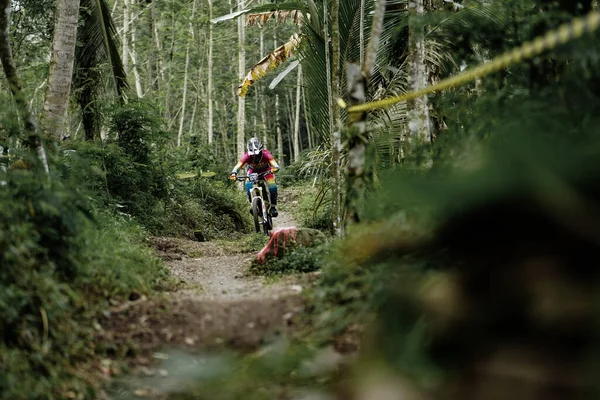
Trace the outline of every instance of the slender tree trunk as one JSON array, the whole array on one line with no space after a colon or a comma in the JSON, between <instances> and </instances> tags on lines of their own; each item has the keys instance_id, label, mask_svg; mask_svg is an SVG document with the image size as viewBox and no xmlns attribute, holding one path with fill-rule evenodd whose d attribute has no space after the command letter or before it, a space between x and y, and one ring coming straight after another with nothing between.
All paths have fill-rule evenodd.
<instances>
[{"instance_id":1,"label":"slender tree trunk","mask_svg":"<svg viewBox=\"0 0 600 400\"><path fill-rule=\"evenodd\" d=\"M245 98L235 94L238 98L237 134L237 153L240 155L244 153L246 148L245 133ZM245 55L246 57L245 48L245 24L243 18L238 18L238 58L239 64L238 75L239 81L242 82L246 74ZM244 0L238 0L238 9L239 11L243 10L244 4ZM244 185L240 185L241 188Z\"/></svg>"},{"instance_id":2,"label":"slender tree trunk","mask_svg":"<svg viewBox=\"0 0 600 400\"><path fill-rule=\"evenodd\" d=\"M169 49L168 62L168 77L166 82L165 105L165 119L169 121L170 125L175 121L172 119L171 106L172 81L173 79L173 61L175 49L176 35L176 22L174 8L175 4L175 0L172 0L171 5L171 9L172 13L171 18L171 41Z\"/></svg>"},{"instance_id":3,"label":"slender tree trunk","mask_svg":"<svg viewBox=\"0 0 600 400\"><path fill-rule=\"evenodd\" d=\"M346 200L346 224L355 224L360 222L359 208L364 199L366 189L372 183L372 172L367 159L369 150L367 134L367 112L349 114L348 119L349 124L347 173ZM368 84L373 72L380 37L382 32L385 9L385 0L379 0L376 5L372 26L370 40L362 67L354 63L348 64L346 72L349 105L352 106L366 102L368 94Z\"/></svg>"},{"instance_id":4,"label":"slender tree trunk","mask_svg":"<svg viewBox=\"0 0 600 400\"><path fill-rule=\"evenodd\" d=\"M280 107L279 94L276 94L275 102L276 114L276 119L275 124L276 122L277 145L277 149L279 161L279 165L280 164L282 168L285 164L283 149L283 138L280 121Z\"/></svg>"},{"instance_id":5,"label":"slender tree trunk","mask_svg":"<svg viewBox=\"0 0 600 400\"><path fill-rule=\"evenodd\" d=\"M184 74L184 82L182 104L180 117L180 121L177 144L178 148L182 145L184 125L185 118L186 114L187 96L189 75L190 53L190 49L191 43L194 38L193 21L195 16L196 6L196 0L194 0L192 7L192 12L189 24L189 36L187 41L186 50L186 58Z\"/></svg>"},{"instance_id":6,"label":"slender tree trunk","mask_svg":"<svg viewBox=\"0 0 600 400\"><path fill-rule=\"evenodd\" d=\"M306 99L305 90L303 86L302 89L302 97L303 105L304 117L307 130L308 144L308 148L311 149L314 147L313 137L312 136L312 132L309 119L309 114L308 109L306 103Z\"/></svg>"},{"instance_id":7,"label":"slender tree trunk","mask_svg":"<svg viewBox=\"0 0 600 400\"><path fill-rule=\"evenodd\" d=\"M294 110L293 95L291 89L286 96L286 103L288 122L287 127L288 147L290 163L295 159L293 144L293 133L292 129L294 122L293 115L295 114Z\"/></svg>"},{"instance_id":8,"label":"slender tree trunk","mask_svg":"<svg viewBox=\"0 0 600 400\"><path fill-rule=\"evenodd\" d=\"M265 146L267 146L271 144L271 140L268 129L267 125L266 104L265 102L264 93L262 97L261 95L261 127L263 135L263 138Z\"/></svg>"},{"instance_id":9,"label":"slender tree trunk","mask_svg":"<svg viewBox=\"0 0 600 400\"><path fill-rule=\"evenodd\" d=\"M340 77L341 73L340 66L340 44L339 21L339 0L332 0L331 20L332 30L331 36L332 48L332 108L333 128L331 141L332 145L332 209L333 227L335 235L342 236L342 203L341 199L342 187L340 165L341 142L340 121L340 109L337 101L340 96Z\"/></svg>"},{"instance_id":10,"label":"slender tree trunk","mask_svg":"<svg viewBox=\"0 0 600 400\"><path fill-rule=\"evenodd\" d=\"M296 96L295 122L294 127L294 161L299 163L300 159L300 120L301 98L302 72L302 66L298 65Z\"/></svg>"},{"instance_id":11,"label":"slender tree trunk","mask_svg":"<svg viewBox=\"0 0 600 400\"><path fill-rule=\"evenodd\" d=\"M425 11L423 0L412 0L409 4L409 53L408 57L409 75L408 74L410 91L417 91L426 87L427 83L428 73L425 56L424 30L422 21ZM430 167L432 162L431 157L431 132L428 100L427 96L423 96L408 103L408 144L409 150L412 156L419 156L420 164L426 167ZM417 149L420 154L414 154Z\"/></svg>"},{"instance_id":12,"label":"slender tree trunk","mask_svg":"<svg viewBox=\"0 0 600 400\"><path fill-rule=\"evenodd\" d=\"M275 102L276 102L275 109L276 107L276 128L277 144L277 148L279 160L280 165L283 167L286 163L284 155L283 146L283 136L281 127L280 114L280 101L279 94L276 94ZM278 48L277 30L274 30L274 35L273 39L274 43L273 42L274 49Z\"/></svg>"},{"instance_id":13,"label":"slender tree trunk","mask_svg":"<svg viewBox=\"0 0 600 400\"><path fill-rule=\"evenodd\" d=\"M214 31L213 24L209 22L209 42L208 63L208 91L207 95L208 99L208 133L207 131L209 145L211 145L213 141L213 129L214 131L213 121L214 117L213 112L213 46L214 42L213 35ZM212 0L208 0L209 14L209 21L213 18L213 11Z\"/></svg>"},{"instance_id":14,"label":"slender tree trunk","mask_svg":"<svg viewBox=\"0 0 600 400\"><path fill-rule=\"evenodd\" d=\"M266 109L265 98L264 94L260 96L261 110L261 121L263 133L263 139L265 147L268 146L269 142L267 123ZM260 58L261 60L265 53L264 44L264 29L262 26L260 29L260 38L259 36L260 44Z\"/></svg>"},{"instance_id":15,"label":"slender tree trunk","mask_svg":"<svg viewBox=\"0 0 600 400\"><path fill-rule=\"evenodd\" d=\"M43 123L46 134L59 139L65 134L66 118L69 101L74 65L74 61L80 2L79 0L57 0L56 8L52 49L47 88L45 97L43 117Z\"/></svg>"},{"instance_id":16,"label":"slender tree trunk","mask_svg":"<svg viewBox=\"0 0 600 400\"><path fill-rule=\"evenodd\" d=\"M143 90L141 77L139 71L139 67L137 62L136 45L136 36L135 21L130 19L131 29L130 28L131 35L131 43L130 56L133 66L133 70L136 87L136 93L138 98L144 98L144 90Z\"/></svg>"},{"instance_id":17,"label":"slender tree trunk","mask_svg":"<svg viewBox=\"0 0 600 400\"><path fill-rule=\"evenodd\" d=\"M364 64L364 41L365 43L364 34L364 30L365 8L365 0L361 0L360 7L360 16L359 31L360 29L359 36L359 41L360 59L359 61L361 66ZM381 1L385 2L387 0L378 0L378 2Z\"/></svg>"},{"instance_id":18,"label":"slender tree trunk","mask_svg":"<svg viewBox=\"0 0 600 400\"><path fill-rule=\"evenodd\" d=\"M162 46L160 41L159 26L159 18L156 12L156 2L152 1L151 7L152 17L152 28L153 46L155 50L156 57L156 61L158 65L158 70L157 89L162 88L165 80L164 70L165 68L162 55Z\"/></svg>"},{"instance_id":19,"label":"slender tree trunk","mask_svg":"<svg viewBox=\"0 0 600 400\"><path fill-rule=\"evenodd\" d=\"M230 150L228 144L228 133L229 127L228 122L229 120L226 107L223 101L220 116L220 120L221 136L224 154L225 159L230 159L236 157L231 157Z\"/></svg>"},{"instance_id":20,"label":"slender tree trunk","mask_svg":"<svg viewBox=\"0 0 600 400\"><path fill-rule=\"evenodd\" d=\"M324 31L325 49L326 73L327 80L329 119L329 134L330 140L333 135L334 126L333 111L333 87L331 72L331 62L330 49L329 16L327 6L328 1L327 0L323 2L324 6L324 22L323 27Z\"/></svg>"},{"instance_id":21,"label":"slender tree trunk","mask_svg":"<svg viewBox=\"0 0 600 400\"><path fill-rule=\"evenodd\" d=\"M10 0L0 0L0 59L12 95L24 125L25 132L27 136L27 144L36 153L45 172L49 174L49 169L45 151L42 142L39 126L27 100L20 81L12 53L10 42L10 15L11 9Z\"/></svg>"},{"instance_id":22,"label":"slender tree trunk","mask_svg":"<svg viewBox=\"0 0 600 400\"><path fill-rule=\"evenodd\" d=\"M123 21L122 44L122 60L126 73L129 69L129 35L130 13L130 9L129 4L130 0L123 0Z\"/></svg>"}]
</instances>

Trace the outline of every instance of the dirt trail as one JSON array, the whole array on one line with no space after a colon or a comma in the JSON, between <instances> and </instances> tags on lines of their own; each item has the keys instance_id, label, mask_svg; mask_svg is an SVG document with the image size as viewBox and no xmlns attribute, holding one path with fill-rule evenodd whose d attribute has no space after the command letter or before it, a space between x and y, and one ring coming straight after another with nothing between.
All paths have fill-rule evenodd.
<instances>
[{"instance_id":1,"label":"dirt trail","mask_svg":"<svg viewBox=\"0 0 600 400\"><path fill-rule=\"evenodd\" d=\"M127 343L135 349L132 363L135 368L133 376L151 376L153 383L135 383L138 397L160 398L160 379L168 380L169 371L157 361L156 351L164 352L170 349L182 349L192 353L209 349L226 347L246 351L253 350L276 339L293 327L293 317L304 310L300 294L310 278L284 277L275 281L269 281L262 277L248 275L248 268L255 253L242 253L235 242L197 242L183 239L167 238L155 238L154 243L158 253L166 262L173 277L179 280L181 288L157 298L141 299L116 308L103 323L106 339L118 344ZM294 226L295 222L291 214L285 211L284 206L275 222L275 227ZM293 194L284 192L281 197L283 202L294 203ZM131 394L116 396L110 398L132 398Z\"/></svg>"}]
</instances>

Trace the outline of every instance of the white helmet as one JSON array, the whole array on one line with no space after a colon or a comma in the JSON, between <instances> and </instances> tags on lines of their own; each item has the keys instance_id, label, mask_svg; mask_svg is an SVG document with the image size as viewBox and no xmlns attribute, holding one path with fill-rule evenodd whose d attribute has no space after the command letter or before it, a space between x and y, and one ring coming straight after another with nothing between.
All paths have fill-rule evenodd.
<instances>
[{"instance_id":1,"label":"white helmet","mask_svg":"<svg viewBox=\"0 0 600 400\"><path fill-rule=\"evenodd\" d=\"M247 150L249 155L254 156L262 156L263 145L262 144L258 138L254 137L248 141L247 146Z\"/></svg>"}]
</instances>

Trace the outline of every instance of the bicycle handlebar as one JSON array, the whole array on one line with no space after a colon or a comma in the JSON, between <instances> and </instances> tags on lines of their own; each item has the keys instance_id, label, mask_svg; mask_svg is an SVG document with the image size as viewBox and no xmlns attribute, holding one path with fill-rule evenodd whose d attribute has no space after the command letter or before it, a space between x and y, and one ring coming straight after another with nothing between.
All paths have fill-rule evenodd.
<instances>
[{"instance_id":1,"label":"bicycle handlebar","mask_svg":"<svg viewBox=\"0 0 600 400\"><path fill-rule=\"evenodd\" d=\"M249 176L236 176L236 180L242 181L247 179L251 177ZM270 171L264 171L266 172L256 173L259 176L264 176L270 173L273 173Z\"/></svg>"}]
</instances>

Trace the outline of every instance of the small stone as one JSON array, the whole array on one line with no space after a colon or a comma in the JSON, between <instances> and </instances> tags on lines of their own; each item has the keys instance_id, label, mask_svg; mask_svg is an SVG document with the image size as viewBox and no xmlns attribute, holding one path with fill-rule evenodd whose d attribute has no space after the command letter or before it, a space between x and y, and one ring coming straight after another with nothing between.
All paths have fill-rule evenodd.
<instances>
[{"instance_id":1,"label":"small stone","mask_svg":"<svg viewBox=\"0 0 600 400\"><path fill-rule=\"evenodd\" d=\"M299 293L301 293L303 290L302 286L298 285L292 285L291 288L292 291Z\"/></svg>"},{"instance_id":2,"label":"small stone","mask_svg":"<svg viewBox=\"0 0 600 400\"><path fill-rule=\"evenodd\" d=\"M137 389L134 391L134 395L138 397L145 397L149 396L149 391L142 389Z\"/></svg>"},{"instance_id":3,"label":"small stone","mask_svg":"<svg viewBox=\"0 0 600 400\"><path fill-rule=\"evenodd\" d=\"M286 320L286 321L291 319L294 315L292 312L289 312L283 315L283 319Z\"/></svg>"},{"instance_id":4,"label":"small stone","mask_svg":"<svg viewBox=\"0 0 600 400\"><path fill-rule=\"evenodd\" d=\"M249 329L253 329L255 327L255 323L253 322L251 322L247 324L247 326Z\"/></svg>"},{"instance_id":5,"label":"small stone","mask_svg":"<svg viewBox=\"0 0 600 400\"><path fill-rule=\"evenodd\" d=\"M164 360L168 360L169 358L168 354L162 353L157 352L153 354L153 358L158 359Z\"/></svg>"},{"instance_id":6,"label":"small stone","mask_svg":"<svg viewBox=\"0 0 600 400\"><path fill-rule=\"evenodd\" d=\"M162 369L161 368L158 372L161 377L165 377L169 375L169 372L166 370Z\"/></svg>"},{"instance_id":7,"label":"small stone","mask_svg":"<svg viewBox=\"0 0 600 400\"><path fill-rule=\"evenodd\" d=\"M184 339L186 344L191 346L195 344L195 340L193 339L194 338L188 337Z\"/></svg>"},{"instance_id":8,"label":"small stone","mask_svg":"<svg viewBox=\"0 0 600 400\"><path fill-rule=\"evenodd\" d=\"M141 369L140 367L140 372L144 375L148 377L153 376L155 375L155 371L147 367L142 367Z\"/></svg>"}]
</instances>

